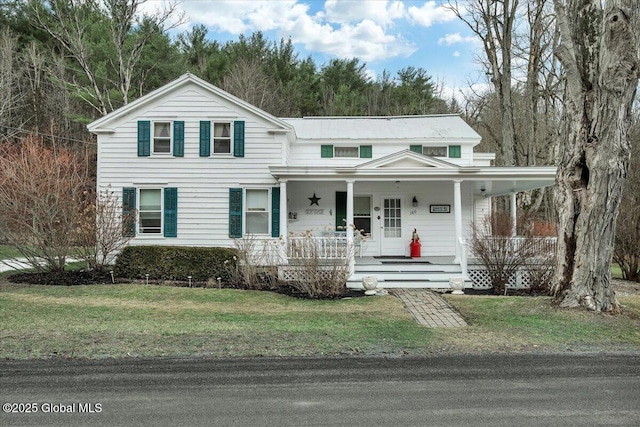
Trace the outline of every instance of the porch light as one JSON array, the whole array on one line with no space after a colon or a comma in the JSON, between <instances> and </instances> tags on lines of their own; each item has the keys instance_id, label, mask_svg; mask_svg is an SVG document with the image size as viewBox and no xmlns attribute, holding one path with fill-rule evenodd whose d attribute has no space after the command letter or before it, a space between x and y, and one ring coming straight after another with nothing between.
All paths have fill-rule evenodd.
<instances>
[{"instance_id":1,"label":"porch light","mask_svg":"<svg viewBox=\"0 0 640 427\"><path fill-rule=\"evenodd\" d=\"M418 205L418 201L416 197L417 196L414 196L412 202L413 207L417 207Z\"/></svg>"}]
</instances>

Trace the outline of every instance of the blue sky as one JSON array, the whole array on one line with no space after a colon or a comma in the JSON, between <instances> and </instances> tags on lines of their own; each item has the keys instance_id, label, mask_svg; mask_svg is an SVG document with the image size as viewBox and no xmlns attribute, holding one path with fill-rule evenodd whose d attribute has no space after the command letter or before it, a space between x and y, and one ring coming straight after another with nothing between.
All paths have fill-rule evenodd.
<instances>
[{"instance_id":1,"label":"blue sky","mask_svg":"<svg viewBox=\"0 0 640 427\"><path fill-rule=\"evenodd\" d=\"M312 56L317 64L321 65L333 58L348 58L357 57L367 64L368 73L373 76L379 75L385 69L393 73L406 66L422 67L438 82L442 84L446 95L468 88L469 82L483 84L480 68L475 59L481 46L468 28L438 1L333 0L255 0L251 1L235 0L182 0L178 7L182 10L189 21L178 29L184 31L197 24L203 24L208 28L210 37L219 41L235 40L240 34L249 35L256 31L262 31L271 41L290 37L301 57Z\"/></svg>"}]
</instances>

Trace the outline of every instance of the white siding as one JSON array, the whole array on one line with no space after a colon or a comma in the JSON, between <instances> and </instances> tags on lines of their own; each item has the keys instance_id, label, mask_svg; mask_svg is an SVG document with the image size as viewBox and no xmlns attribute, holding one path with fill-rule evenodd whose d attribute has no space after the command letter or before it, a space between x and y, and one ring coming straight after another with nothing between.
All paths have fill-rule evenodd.
<instances>
[{"instance_id":1,"label":"white siding","mask_svg":"<svg viewBox=\"0 0 640 427\"><path fill-rule=\"evenodd\" d=\"M282 143L285 136L267 132L274 125L247 111L196 86L187 86L119 120L113 134L102 134L98 136L100 159L98 167L99 186L103 188L108 185L120 195L123 187L178 187L178 238L146 237L140 236L135 238L131 244L152 244L206 246L229 246L233 244L228 238L229 187L269 188L277 184L268 171L268 165L279 165L283 163ZM137 157L137 120L168 120L185 122L185 135L184 157L159 156ZM245 120L245 158L236 158L231 155L204 157L199 157L199 124L200 120Z\"/></svg>"},{"instance_id":2,"label":"white siding","mask_svg":"<svg viewBox=\"0 0 640 427\"><path fill-rule=\"evenodd\" d=\"M461 145L461 158L438 157L437 159L454 164L465 166L473 164L473 145L467 141L453 140L449 140L437 142L422 142L395 140L388 141L372 140L363 139L356 141L318 141L298 140L292 146L290 156L290 165L321 166L353 166L368 162L374 159L384 157L410 148L410 145L431 145L438 146ZM351 158L321 158L321 145L350 146L371 145L373 157L372 159Z\"/></svg>"}]
</instances>

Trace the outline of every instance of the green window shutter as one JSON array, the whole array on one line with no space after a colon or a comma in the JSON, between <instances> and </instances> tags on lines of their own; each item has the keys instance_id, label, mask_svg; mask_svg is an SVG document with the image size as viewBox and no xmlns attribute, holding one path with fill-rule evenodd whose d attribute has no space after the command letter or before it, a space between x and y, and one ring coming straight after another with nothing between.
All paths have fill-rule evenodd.
<instances>
[{"instance_id":1,"label":"green window shutter","mask_svg":"<svg viewBox=\"0 0 640 427\"><path fill-rule=\"evenodd\" d=\"M459 145L450 145L449 148L449 158L461 158L461 146Z\"/></svg>"},{"instance_id":2,"label":"green window shutter","mask_svg":"<svg viewBox=\"0 0 640 427\"><path fill-rule=\"evenodd\" d=\"M139 157L143 157L150 156L150 138L151 132L150 121L138 121L138 144L137 149Z\"/></svg>"},{"instance_id":3,"label":"green window shutter","mask_svg":"<svg viewBox=\"0 0 640 427\"><path fill-rule=\"evenodd\" d=\"M370 145L361 145L360 148L360 158L372 158L372 146Z\"/></svg>"},{"instance_id":4,"label":"green window shutter","mask_svg":"<svg viewBox=\"0 0 640 427\"><path fill-rule=\"evenodd\" d=\"M211 129L211 121L200 121L200 140L199 153L200 157L209 157L211 150L211 139L210 135Z\"/></svg>"},{"instance_id":5,"label":"green window shutter","mask_svg":"<svg viewBox=\"0 0 640 427\"><path fill-rule=\"evenodd\" d=\"M321 145L321 158L333 158L333 145Z\"/></svg>"},{"instance_id":6,"label":"green window shutter","mask_svg":"<svg viewBox=\"0 0 640 427\"><path fill-rule=\"evenodd\" d=\"M177 188L169 187L164 189L164 237L177 237Z\"/></svg>"},{"instance_id":7,"label":"green window shutter","mask_svg":"<svg viewBox=\"0 0 640 427\"><path fill-rule=\"evenodd\" d=\"M245 121L234 121L234 157L244 157L245 135Z\"/></svg>"},{"instance_id":8,"label":"green window shutter","mask_svg":"<svg viewBox=\"0 0 640 427\"><path fill-rule=\"evenodd\" d=\"M173 155L176 157L184 157L184 121L174 121L173 150Z\"/></svg>"},{"instance_id":9,"label":"green window shutter","mask_svg":"<svg viewBox=\"0 0 640 427\"><path fill-rule=\"evenodd\" d=\"M123 232L123 236L127 237L131 237L135 236L136 224L135 220L136 198L136 187L124 187L123 190L122 200Z\"/></svg>"},{"instance_id":10,"label":"green window shutter","mask_svg":"<svg viewBox=\"0 0 640 427\"><path fill-rule=\"evenodd\" d=\"M415 152L421 154L423 153L422 145L410 145L410 151Z\"/></svg>"},{"instance_id":11,"label":"green window shutter","mask_svg":"<svg viewBox=\"0 0 640 427\"><path fill-rule=\"evenodd\" d=\"M272 231L271 233L272 237L276 238L280 236L280 187L272 187L272 213L271 211L272 219Z\"/></svg>"},{"instance_id":12,"label":"green window shutter","mask_svg":"<svg viewBox=\"0 0 640 427\"><path fill-rule=\"evenodd\" d=\"M242 237L242 221L243 211L242 213L243 205L243 192L242 188L229 188L229 237L235 238Z\"/></svg>"},{"instance_id":13,"label":"green window shutter","mask_svg":"<svg viewBox=\"0 0 640 427\"><path fill-rule=\"evenodd\" d=\"M345 192L336 192L336 209L335 207L336 215L336 231L346 231L346 227L347 193Z\"/></svg>"}]
</instances>

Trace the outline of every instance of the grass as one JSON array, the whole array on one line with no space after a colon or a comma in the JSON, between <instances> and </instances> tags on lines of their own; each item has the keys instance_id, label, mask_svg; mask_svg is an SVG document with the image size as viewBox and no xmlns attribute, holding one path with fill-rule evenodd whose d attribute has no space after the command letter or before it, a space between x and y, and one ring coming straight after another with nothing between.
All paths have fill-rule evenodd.
<instances>
[{"instance_id":1,"label":"grass","mask_svg":"<svg viewBox=\"0 0 640 427\"><path fill-rule=\"evenodd\" d=\"M640 351L640 297L620 298L627 308L622 316L597 315L580 311L554 309L548 298L506 297L447 296L448 301L459 310L471 325L467 328L431 329L418 326L396 298L390 296L326 301L302 300L272 293L221 289L200 289L137 285L104 285L61 287L0 285L0 358L32 358L69 357L94 358L144 356L284 356L373 354L378 355L426 354L436 352L609 350L625 350Z\"/></svg>"},{"instance_id":2,"label":"grass","mask_svg":"<svg viewBox=\"0 0 640 427\"><path fill-rule=\"evenodd\" d=\"M17 251L14 247L7 245L0 245L0 260L14 258L18 258L22 257L22 256L19 251Z\"/></svg>"},{"instance_id":3,"label":"grass","mask_svg":"<svg viewBox=\"0 0 640 427\"><path fill-rule=\"evenodd\" d=\"M446 299L462 313L471 326L460 330L450 343L453 348L464 348L468 351L591 351L640 350L640 296L619 297L619 302L625 307L622 315L599 314L587 312L581 309L560 309L553 306L549 297L470 297L447 295Z\"/></svg>"}]
</instances>

